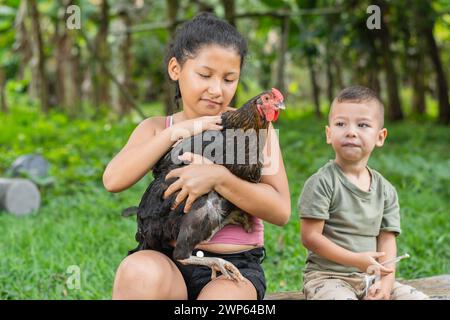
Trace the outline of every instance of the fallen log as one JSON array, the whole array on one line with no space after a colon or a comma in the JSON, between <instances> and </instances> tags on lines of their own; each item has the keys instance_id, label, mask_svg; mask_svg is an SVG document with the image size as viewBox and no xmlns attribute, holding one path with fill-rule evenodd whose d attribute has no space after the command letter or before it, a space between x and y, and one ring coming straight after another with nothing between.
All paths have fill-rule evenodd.
<instances>
[{"instance_id":1,"label":"fallen log","mask_svg":"<svg viewBox=\"0 0 450 320\"><path fill-rule=\"evenodd\" d=\"M450 300L450 274L444 274L446 275L441 275L430 277L415 279L406 280L400 279L398 280L400 283L410 285L428 295L430 299L439 300ZM279 292L273 293L266 295L265 300L305 300L305 297L302 291L291 291L287 292Z\"/></svg>"},{"instance_id":2,"label":"fallen log","mask_svg":"<svg viewBox=\"0 0 450 320\"><path fill-rule=\"evenodd\" d=\"M12 214L19 216L28 214L39 208L41 200L40 193L36 185L29 180L20 178L14 178L10 179L4 178L0 178L0 209L3 209Z\"/></svg>"}]
</instances>

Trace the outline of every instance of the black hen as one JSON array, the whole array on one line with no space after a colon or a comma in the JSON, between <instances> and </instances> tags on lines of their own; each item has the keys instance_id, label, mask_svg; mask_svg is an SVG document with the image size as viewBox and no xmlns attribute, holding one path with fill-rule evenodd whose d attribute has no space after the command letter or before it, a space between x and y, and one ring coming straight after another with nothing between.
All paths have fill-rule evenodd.
<instances>
[{"instance_id":1,"label":"black hen","mask_svg":"<svg viewBox=\"0 0 450 320\"><path fill-rule=\"evenodd\" d=\"M276 120L280 109L284 109L283 97L278 90L273 89L257 96L248 101L244 106L235 111L229 111L221 115L223 129L219 131L205 131L200 134L187 138L177 144L157 162L153 169L154 179L145 192L137 209L137 221L138 227L135 240L140 244L128 254L138 251L147 249L160 250L168 246L171 240L176 240L176 245L173 254L174 258L185 264L196 264L207 265L211 267L215 277L215 271L219 271L229 278L242 279L238 270L230 263L218 258L201 258L190 255L197 244L210 238L225 225L231 223L241 223L249 233L251 228L248 215L240 210L230 202L217 193L212 191L196 200L187 214L183 213L185 202L181 203L176 209L170 210L178 192L163 200L163 194L170 184L174 182L176 178L165 180L166 175L172 170L187 165L179 160L178 156L187 151L200 154L214 162L225 166L235 175L248 181L256 183L260 180L263 160L262 153L268 129L269 123ZM124 216L136 211L135 207L124 210Z\"/></svg>"}]
</instances>

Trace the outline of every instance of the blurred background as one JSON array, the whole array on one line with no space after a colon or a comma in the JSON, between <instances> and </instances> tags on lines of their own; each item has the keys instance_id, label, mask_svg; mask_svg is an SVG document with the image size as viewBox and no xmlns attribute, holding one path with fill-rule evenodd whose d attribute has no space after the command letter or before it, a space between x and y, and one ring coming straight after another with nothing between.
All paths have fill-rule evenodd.
<instances>
[{"instance_id":1,"label":"blurred background","mask_svg":"<svg viewBox=\"0 0 450 320\"><path fill-rule=\"evenodd\" d=\"M324 129L330 102L343 87L356 84L368 86L377 91L385 104L389 136L384 148L375 151L369 164L393 183L400 196L403 234L398 237L399 254L408 252L412 257L399 264L397 276L408 279L450 273L449 209L450 189L449 123L450 3L444 0L389 1L385 0L288 0L282 1L260 0L130 0L126 1L88 0L0 0L0 299L110 299L115 270L130 248L134 248L135 219L121 217L121 209L137 204L152 176L148 175L130 189L112 195L103 188L101 179L104 168L125 143L135 126L146 117L174 113L173 89L166 76L165 49L177 26L202 11L210 11L234 25L249 41L249 52L235 99L236 107L266 88L276 87L285 95L287 108L276 124L289 179L292 202L292 215L289 223L281 228L266 223L265 242L268 256L263 265L268 283L268 292L300 290L306 251L301 244L299 234L300 226L296 204L304 181L334 155L325 142ZM32 186L18 187L19 177L32 182ZM29 213L18 212L26 206L33 208Z\"/></svg>"}]
</instances>

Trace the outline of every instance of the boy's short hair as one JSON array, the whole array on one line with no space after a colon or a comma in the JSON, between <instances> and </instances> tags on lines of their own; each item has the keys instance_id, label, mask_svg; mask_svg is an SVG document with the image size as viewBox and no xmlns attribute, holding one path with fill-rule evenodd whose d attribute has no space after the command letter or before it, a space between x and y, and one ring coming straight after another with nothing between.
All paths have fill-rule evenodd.
<instances>
[{"instance_id":1,"label":"boy's short hair","mask_svg":"<svg viewBox=\"0 0 450 320\"><path fill-rule=\"evenodd\" d=\"M337 95L333 101L330 109L329 116L331 115L332 107L335 102L353 102L358 103L362 102L375 101L379 107L380 115L380 127L383 128L384 124L384 106L381 100L376 92L370 88L358 85L354 85L356 86L351 86L344 89Z\"/></svg>"}]
</instances>

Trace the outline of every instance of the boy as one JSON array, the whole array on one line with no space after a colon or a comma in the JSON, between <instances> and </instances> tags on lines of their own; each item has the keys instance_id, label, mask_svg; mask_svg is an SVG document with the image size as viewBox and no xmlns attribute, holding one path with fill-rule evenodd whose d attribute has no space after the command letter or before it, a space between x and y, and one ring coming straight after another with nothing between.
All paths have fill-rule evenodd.
<instances>
[{"instance_id":1,"label":"boy","mask_svg":"<svg viewBox=\"0 0 450 320\"><path fill-rule=\"evenodd\" d=\"M396 257L396 236L401 232L398 200L396 190L381 174L366 165L374 148L383 146L388 131L384 126L384 106L373 90L359 86L353 86L345 89L335 98L331 106L329 116L329 124L326 128L326 140L335 150L335 159L328 163L306 181L298 205L302 223L301 236L303 245L309 250L306 265L304 279L304 291L307 299L374 299L427 299L426 295L409 286L403 285L395 281L395 264L383 266L382 262ZM365 276L375 266L382 279L366 291Z\"/></svg>"}]
</instances>

